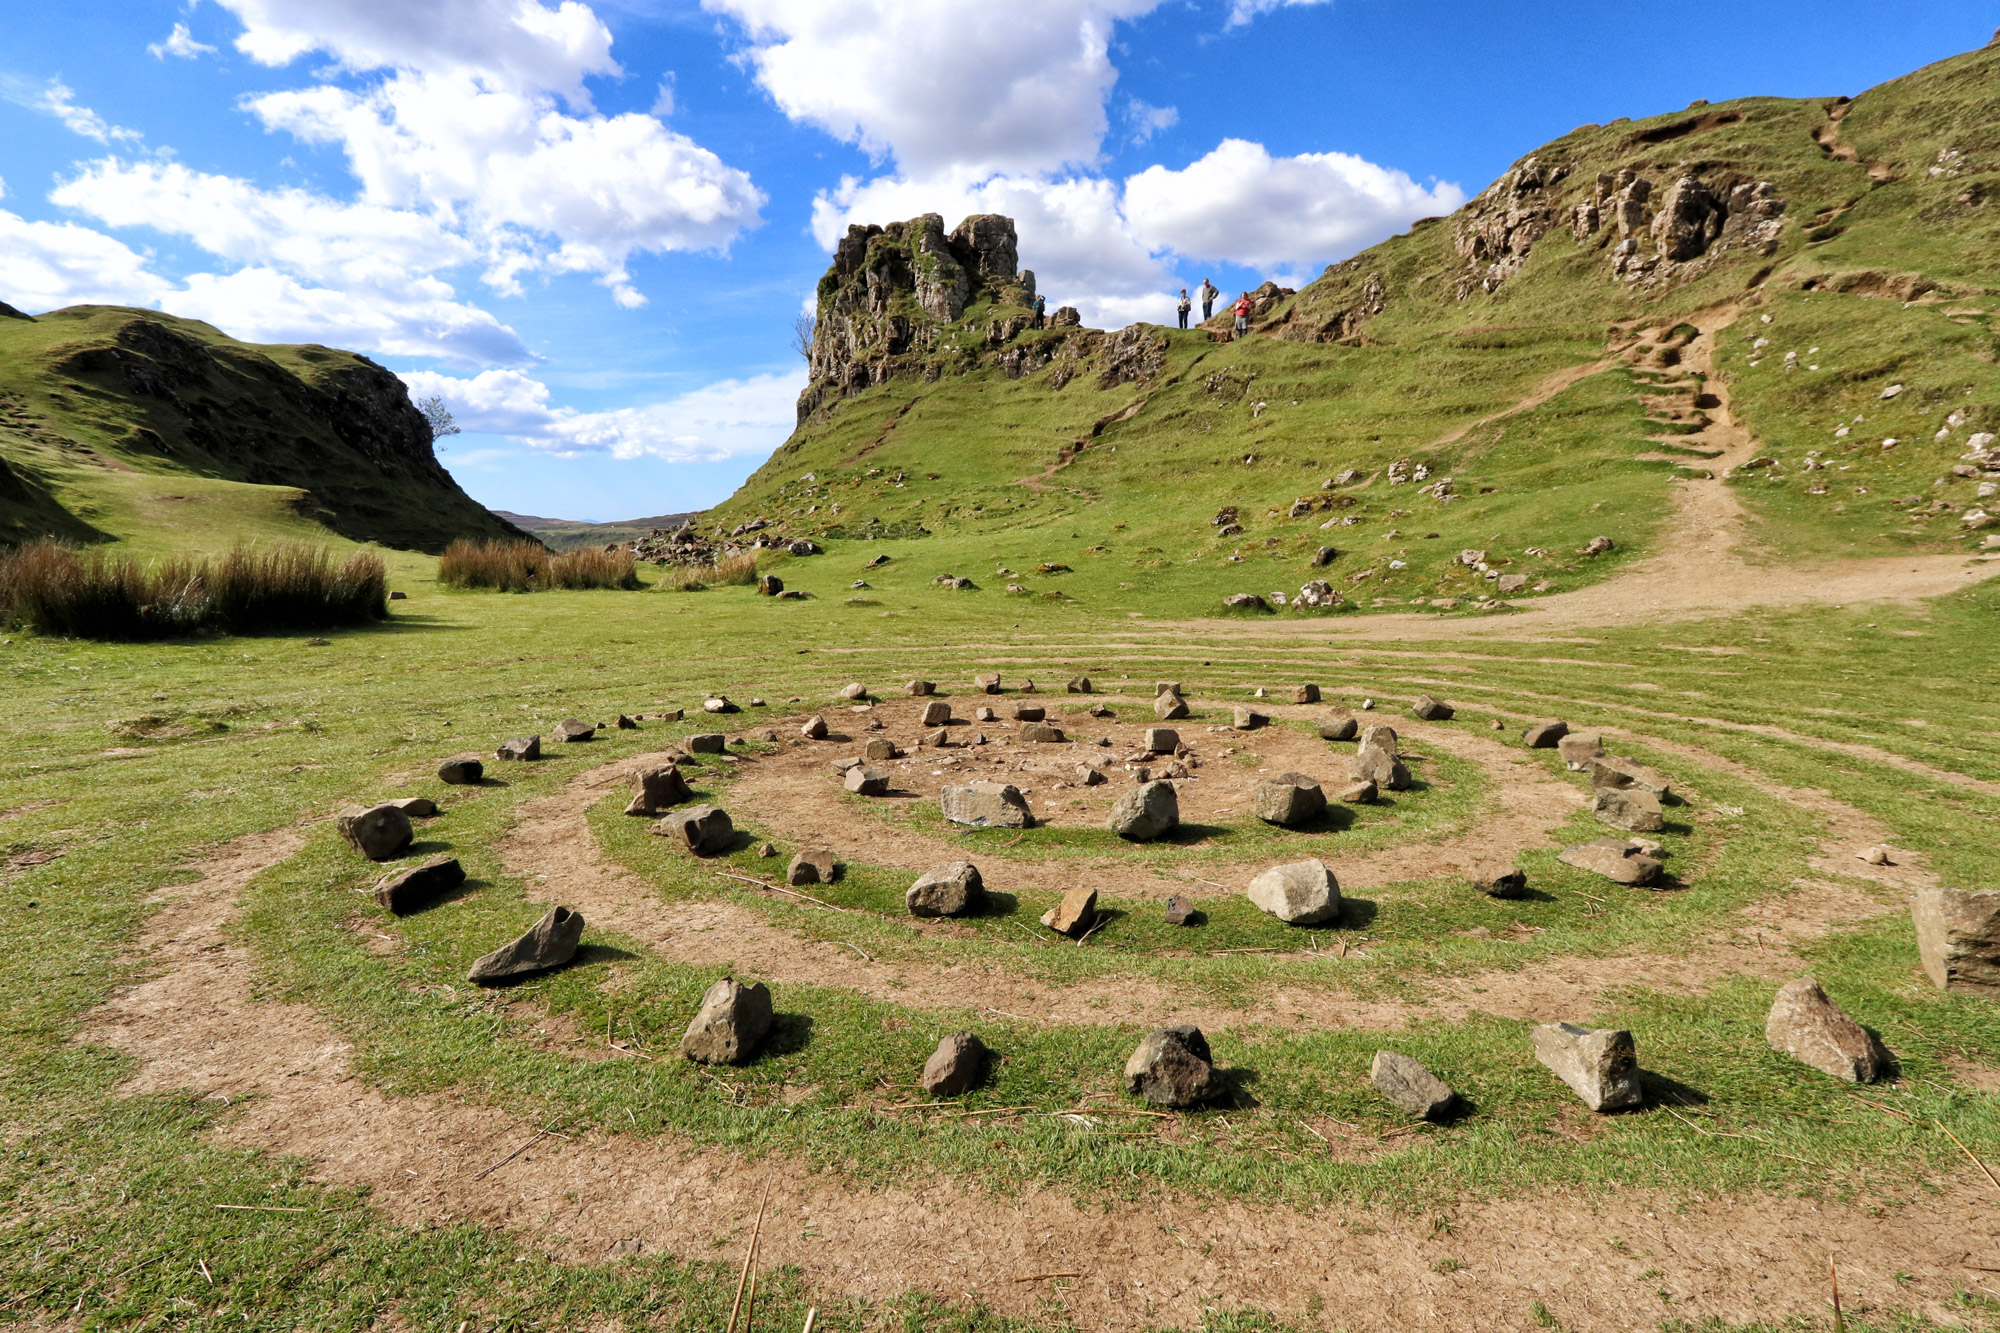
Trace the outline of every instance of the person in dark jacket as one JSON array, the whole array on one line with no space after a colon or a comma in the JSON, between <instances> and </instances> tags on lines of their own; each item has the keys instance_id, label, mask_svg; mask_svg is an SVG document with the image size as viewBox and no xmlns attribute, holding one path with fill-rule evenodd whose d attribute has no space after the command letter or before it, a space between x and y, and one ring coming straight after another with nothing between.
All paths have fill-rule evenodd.
<instances>
[{"instance_id":1,"label":"person in dark jacket","mask_svg":"<svg viewBox=\"0 0 2000 1333\"><path fill-rule=\"evenodd\" d=\"M1202 318L1205 323L1213 316L1213 303L1220 294L1219 289L1215 288L1209 280L1204 278L1199 291L1202 310Z\"/></svg>"}]
</instances>

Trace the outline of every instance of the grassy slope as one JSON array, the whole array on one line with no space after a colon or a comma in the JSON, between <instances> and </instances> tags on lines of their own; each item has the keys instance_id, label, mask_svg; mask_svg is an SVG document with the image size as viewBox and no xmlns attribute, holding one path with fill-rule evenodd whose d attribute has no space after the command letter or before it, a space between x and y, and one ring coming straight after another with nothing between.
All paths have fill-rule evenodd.
<instances>
[{"instance_id":1,"label":"grassy slope","mask_svg":"<svg viewBox=\"0 0 2000 1333\"><path fill-rule=\"evenodd\" d=\"M148 311L86 306L52 312L34 321L0 319L0 454L16 484L0 479L0 540L13 541L44 533L87 539L119 537L143 553L224 546L239 538L374 541L393 546L438 549L454 535L499 536L515 533L449 482L401 459L379 464L359 451L370 442L343 439L303 392L308 387L329 391L343 378L369 369L358 356L322 347L249 346L200 323ZM138 319L190 340L208 354L198 383L177 386L179 401L135 392L122 370L130 361L90 355L104 348L135 358L118 334Z\"/></svg>"}]
</instances>

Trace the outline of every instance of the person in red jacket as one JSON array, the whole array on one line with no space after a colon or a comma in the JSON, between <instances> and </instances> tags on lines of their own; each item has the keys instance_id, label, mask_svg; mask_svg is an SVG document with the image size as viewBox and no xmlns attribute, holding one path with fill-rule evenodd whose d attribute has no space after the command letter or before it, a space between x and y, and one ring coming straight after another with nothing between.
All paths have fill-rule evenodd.
<instances>
[{"instance_id":1,"label":"person in red jacket","mask_svg":"<svg viewBox=\"0 0 2000 1333\"><path fill-rule=\"evenodd\" d=\"M1252 309L1251 296L1245 291L1234 305L1234 335L1237 340L1247 336L1249 329L1249 319Z\"/></svg>"}]
</instances>

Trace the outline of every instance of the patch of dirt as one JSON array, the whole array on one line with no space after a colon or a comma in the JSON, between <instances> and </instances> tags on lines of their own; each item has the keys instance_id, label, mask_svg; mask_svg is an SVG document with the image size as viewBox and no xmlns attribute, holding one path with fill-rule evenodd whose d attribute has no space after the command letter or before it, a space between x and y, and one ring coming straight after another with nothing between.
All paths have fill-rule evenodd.
<instances>
[{"instance_id":1,"label":"patch of dirt","mask_svg":"<svg viewBox=\"0 0 2000 1333\"><path fill-rule=\"evenodd\" d=\"M1356 1329L1522 1324L1535 1301L1577 1333L1631 1328L1634 1291L1665 1292L1679 1318L1742 1321L1817 1315L1823 1300L1826 1255L1837 1255L1849 1308L1858 1314L1907 1311L1945 1322L1953 1283L1973 1276L1963 1266L2000 1256L2000 1230L1985 1187L1940 1181L1919 1207L1877 1203L1864 1209L1774 1196L1692 1199L1636 1190L1593 1197L1562 1190L1450 1210L1448 1231L1430 1220L1331 1206L1310 1212L1154 1192L1142 1205L1085 1203L1033 1186L1005 1202L934 1177L878 1191L777 1158L752 1163L669 1139L600 1134L550 1135L501 1111L425 1098L390 1098L352 1075L348 1046L310 1006L257 1003L249 991L250 958L220 937L250 876L297 848L297 834L242 839L208 865L201 882L170 894L142 935L138 960L168 969L109 1001L86 1024L82 1040L107 1043L141 1060L130 1091L184 1088L228 1101L251 1097L217 1132L226 1143L309 1159L323 1182L368 1189L372 1206L401 1226L467 1222L512 1231L539 1245L560 1233L559 1258L597 1262L633 1247L690 1257L739 1254L767 1180L772 1184L763 1263L796 1265L819 1290L885 1299L910 1290L1044 1320L1055 1310L1083 1326L1115 1330L1198 1323L1207 1307L1251 1306L1296 1319L1317 1308L1323 1319ZM1323 1262L1332 1243L1345 1262Z\"/></svg>"}]
</instances>

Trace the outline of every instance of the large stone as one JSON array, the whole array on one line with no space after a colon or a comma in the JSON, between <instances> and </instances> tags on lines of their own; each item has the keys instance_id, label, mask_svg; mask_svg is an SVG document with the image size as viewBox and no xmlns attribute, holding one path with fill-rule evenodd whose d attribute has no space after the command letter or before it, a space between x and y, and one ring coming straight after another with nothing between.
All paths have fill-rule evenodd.
<instances>
[{"instance_id":1,"label":"large stone","mask_svg":"<svg viewBox=\"0 0 2000 1333\"><path fill-rule=\"evenodd\" d=\"M1529 727L1523 732L1523 738L1528 748L1557 748L1559 743L1568 733L1568 726L1566 722L1558 720L1552 720Z\"/></svg>"},{"instance_id":2,"label":"large stone","mask_svg":"<svg viewBox=\"0 0 2000 1333\"><path fill-rule=\"evenodd\" d=\"M540 759L540 737L537 735L506 740L496 749L496 758L506 761L531 761Z\"/></svg>"},{"instance_id":3,"label":"large stone","mask_svg":"<svg viewBox=\"0 0 2000 1333\"><path fill-rule=\"evenodd\" d=\"M1107 779L1104 773L1094 765L1086 763L1077 766L1074 772L1074 781L1080 785L1088 787L1106 784Z\"/></svg>"},{"instance_id":4,"label":"large stone","mask_svg":"<svg viewBox=\"0 0 2000 1333\"><path fill-rule=\"evenodd\" d=\"M1153 707L1157 718L1162 721L1169 721L1183 719L1189 717L1189 709L1185 701L1177 694L1163 692L1157 695Z\"/></svg>"},{"instance_id":5,"label":"large stone","mask_svg":"<svg viewBox=\"0 0 2000 1333\"><path fill-rule=\"evenodd\" d=\"M981 692L987 694L998 694L1002 692L1002 676L998 673L981 673L975 676L975 687Z\"/></svg>"},{"instance_id":6,"label":"large stone","mask_svg":"<svg viewBox=\"0 0 2000 1333\"><path fill-rule=\"evenodd\" d=\"M370 807L350 806L340 811L336 818L336 827L344 839L359 852L371 860L382 861L398 855L408 847L413 839L413 827L409 817L403 810L392 804L383 804Z\"/></svg>"},{"instance_id":7,"label":"large stone","mask_svg":"<svg viewBox=\"0 0 2000 1333\"><path fill-rule=\"evenodd\" d=\"M1182 683L1175 681L1155 681L1155 688L1156 697L1163 694L1171 694L1180 698L1184 693Z\"/></svg>"},{"instance_id":8,"label":"large stone","mask_svg":"<svg viewBox=\"0 0 2000 1333\"><path fill-rule=\"evenodd\" d=\"M1295 686L1291 693L1291 701L1295 704L1311 704L1320 702L1320 690L1317 684L1308 683Z\"/></svg>"},{"instance_id":9,"label":"large stone","mask_svg":"<svg viewBox=\"0 0 2000 1333\"><path fill-rule=\"evenodd\" d=\"M786 884L796 887L818 884L831 884L839 875L840 865L832 851L824 846L801 849L787 865Z\"/></svg>"},{"instance_id":10,"label":"large stone","mask_svg":"<svg viewBox=\"0 0 2000 1333\"><path fill-rule=\"evenodd\" d=\"M1041 921L1044 926L1058 933L1074 937L1086 933L1096 922L1096 890L1085 885L1070 889L1057 904L1042 915Z\"/></svg>"},{"instance_id":11,"label":"large stone","mask_svg":"<svg viewBox=\"0 0 2000 1333\"><path fill-rule=\"evenodd\" d=\"M1108 827L1120 836L1135 841L1150 841L1163 837L1177 827L1179 822L1178 798L1173 783L1165 781L1149 781L1136 786L1119 797L1110 812Z\"/></svg>"},{"instance_id":12,"label":"large stone","mask_svg":"<svg viewBox=\"0 0 2000 1333\"><path fill-rule=\"evenodd\" d=\"M1176 752L1181 744L1178 730L1162 727L1146 728L1143 734L1142 748L1149 754L1170 754Z\"/></svg>"},{"instance_id":13,"label":"large stone","mask_svg":"<svg viewBox=\"0 0 2000 1333\"><path fill-rule=\"evenodd\" d=\"M2000 891L1930 887L1918 889L1911 908L1921 963L1926 973L1939 988L2000 1000Z\"/></svg>"},{"instance_id":14,"label":"large stone","mask_svg":"<svg viewBox=\"0 0 2000 1333\"><path fill-rule=\"evenodd\" d=\"M1770 1047L1835 1077L1858 1083L1873 1083L1890 1064L1888 1053L1876 1038L1829 999L1814 977L1807 976L1792 980L1779 989L1767 1019L1766 1036Z\"/></svg>"},{"instance_id":15,"label":"large stone","mask_svg":"<svg viewBox=\"0 0 2000 1333\"><path fill-rule=\"evenodd\" d=\"M1079 676L1068 681L1065 688L1068 693L1087 695L1093 693L1093 683L1087 676Z\"/></svg>"},{"instance_id":16,"label":"large stone","mask_svg":"<svg viewBox=\"0 0 2000 1333\"><path fill-rule=\"evenodd\" d=\"M383 803L397 807L412 819L436 817L439 813L438 807L429 797L415 797L395 798Z\"/></svg>"},{"instance_id":17,"label":"large stone","mask_svg":"<svg viewBox=\"0 0 2000 1333\"><path fill-rule=\"evenodd\" d=\"M971 1090L979 1081L988 1052L985 1045L978 1036L969 1032L958 1032L943 1038L922 1069L921 1082L926 1094L935 1097L955 1097Z\"/></svg>"},{"instance_id":18,"label":"large stone","mask_svg":"<svg viewBox=\"0 0 2000 1333\"><path fill-rule=\"evenodd\" d=\"M1580 771L1591 761L1604 755L1601 737L1598 733L1587 733L1571 732L1561 737L1556 744L1559 755L1570 769Z\"/></svg>"},{"instance_id":19,"label":"large stone","mask_svg":"<svg viewBox=\"0 0 2000 1333\"><path fill-rule=\"evenodd\" d=\"M1398 735L1393 728L1385 724L1373 724L1361 730L1358 747L1374 747L1384 749L1392 755L1399 755Z\"/></svg>"},{"instance_id":20,"label":"large stone","mask_svg":"<svg viewBox=\"0 0 2000 1333\"><path fill-rule=\"evenodd\" d=\"M1593 815L1600 822L1635 832L1656 832L1664 828L1664 814L1659 799L1651 792L1639 787L1597 787L1594 791Z\"/></svg>"},{"instance_id":21,"label":"large stone","mask_svg":"<svg viewBox=\"0 0 2000 1333\"><path fill-rule=\"evenodd\" d=\"M1012 711L1014 720L1028 722L1043 721L1046 717L1046 709L1042 704L1022 702L1014 705Z\"/></svg>"},{"instance_id":22,"label":"large stone","mask_svg":"<svg viewBox=\"0 0 2000 1333\"><path fill-rule=\"evenodd\" d=\"M935 691L935 683L925 680L910 680L906 686L906 694L915 697L931 696Z\"/></svg>"},{"instance_id":23,"label":"large stone","mask_svg":"<svg viewBox=\"0 0 2000 1333\"><path fill-rule=\"evenodd\" d=\"M814 714L801 726L800 733L804 738L812 740L826 739L831 729L822 714Z\"/></svg>"},{"instance_id":24,"label":"large stone","mask_svg":"<svg viewBox=\"0 0 2000 1333\"><path fill-rule=\"evenodd\" d=\"M894 742L885 737L872 737L864 744L864 759L871 761L888 761L897 757L897 749Z\"/></svg>"},{"instance_id":25,"label":"large stone","mask_svg":"<svg viewBox=\"0 0 2000 1333\"><path fill-rule=\"evenodd\" d=\"M1525 874L1518 867L1502 862L1479 862L1467 872L1467 881L1474 890L1490 897L1502 899L1520 899L1528 896L1528 887Z\"/></svg>"},{"instance_id":26,"label":"large stone","mask_svg":"<svg viewBox=\"0 0 2000 1333\"><path fill-rule=\"evenodd\" d=\"M1236 730L1254 730L1266 726L1270 720L1268 716L1260 711L1246 706L1238 706L1233 709L1232 724Z\"/></svg>"},{"instance_id":27,"label":"large stone","mask_svg":"<svg viewBox=\"0 0 2000 1333\"><path fill-rule=\"evenodd\" d=\"M1658 879L1662 866L1659 860L1645 855L1627 841L1613 838L1605 838L1568 847L1559 854L1558 860L1565 864L1601 875L1618 883L1636 886L1650 885Z\"/></svg>"},{"instance_id":28,"label":"large stone","mask_svg":"<svg viewBox=\"0 0 2000 1333\"><path fill-rule=\"evenodd\" d=\"M863 762L848 769L843 780L843 785L847 791L867 797L879 797L887 795L890 788L890 775L885 771Z\"/></svg>"},{"instance_id":29,"label":"large stone","mask_svg":"<svg viewBox=\"0 0 2000 1333\"><path fill-rule=\"evenodd\" d=\"M942 727L952 721L952 712L950 704L942 700L933 700L924 706L920 719L920 725L927 728Z\"/></svg>"},{"instance_id":30,"label":"large stone","mask_svg":"<svg viewBox=\"0 0 2000 1333\"><path fill-rule=\"evenodd\" d=\"M961 916L978 912L985 900L982 876L976 866L968 862L955 862L933 867L917 879L906 892L906 906L911 915L926 918Z\"/></svg>"},{"instance_id":31,"label":"large stone","mask_svg":"<svg viewBox=\"0 0 2000 1333\"><path fill-rule=\"evenodd\" d=\"M1033 816L1025 797L1015 785L993 781L977 781L966 785L944 787L939 794L944 817L950 822L974 827L1024 829L1033 827Z\"/></svg>"},{"instance_id":32,"label":"large stone","mask_svg":"<svg viewBox=\"0 0 2000 1333\"><path fill-rule=\"evenodd\" d=\"M1453 1089L1440 1080L1418 1061L1395 1052L1378 1049L1373 1058L1370 1075L1374 1087L1399 1109L1411 1115L1426 1119L1439 1119L1449 1114L1457 1099Z\"/></svg>"},{"instance_id":33,"label":"large stone","mask_svg":"<svg viewBox=\"0 0 2000 1333\"><path fill-rule=\"evenodd\" d=\"M1371 782L1380 790L1400 791L1410 789L1413 780L1406 764L1392 750L1365 743L1358 748L1351 765L1351 776L1357 782Z\"/></svg>"},{"instance_id":34,"label":"large stone","mask_svg":"<svg viewBox=\"0 0 2000 1333\"><path fill-rule=\"evenodd\" d=\"M1637 1106L1644 1101L1633 1035L1627 1030L1594 1030L1567 1023L1541 1024L1532 1029L1535 1057L1569 1085L1592 1111L1605 1112Z\"/></svg>"},{"instance_id":35,"label":"large stone","mask_svg":"<svg viewBox=\"0 0 2000 1333\"><path fill-rule=\"evenodd\" d=\"M1226 1089L1213 1067L1213 1055L1199 1027L1182 1026L1158 1029L1144 1038L1127 1062L1124 1073L1127 1090L1157 1106L1180 1108L1202 1105L1221 1096Z\"/></svg>"},{"instance_id":36,"label":"large stone","mask_svg":"<svg viewBox=\"0 0 2000 1333\"><path fill-rule=\"evenodd\" d=\"M1032 722L1023 726L1019 733L1019 740L1028 743L1060 743L1066 740L1065 733L1058 727L1048 722Z\"/></svg>"},{"instance_id":37,"label":"large stone","mask_svg":"<svg viewBox=\"0 0 2000 1333\"><path fill-rule=\"evenodd\" d=\"M726 735L722 733L701 733L688 736L682 743L689 754L723 754L726 750Z\"/></svg>"},{"instance_id":38,"label":"large stone","mask_svg":"<svg viewBox=\"0 0 2000 1333\"><path fill-rule=\"evenodd\" d=\"M1263 821L1287 827L1295 827L1317 818L1325 811L1327 801L1319 783L1307 775L1296 772L1287 772L1261 782L1255 790L1253 798L1254 814Z\"/></svg>"},{"instance_id":39,"label":"large stone","mask_svg":"<svg viewBox=\"0 0 2000 1333\"><path fill-rule=\"evenodd\" d=\"M850 682L838 692L840 697L850 700L863 700L867 698L868 692L865 684L858 682Z\"/></svg>"},{"instance_id":40,"label":"large stone","mask_svg":"<svg viewBox=\"0 0 2000 1333\"><path fill-rule=\"evenodd\" d=\"M670 764L644 771L635 777L633 786L634 794L625 812L629 815L652 815L692 799L692 790L676 766Z\"/></svg>"},{"instance_id":41,"label":"large stone","mask_svg":"<svg viewBox=\"0 0 2000 1333\"><path fill-rule=\"evenodd\" d=\"M1594 788L1637 788L1648 792L1663 800L1671 794L1671 785L1668 779L1647 767L1629 759L1607 755L1588 760L1583 769L1589 776Z\"/></svg>"},{"instance_id":42,"label":"large stone","mask_svg":"<svg viewBox=\"0 0 2000 1333\"><path fill-rule=\"evenodd\" d=\"M592 740L596 729L593 725L576 719L566 719L553 729L553 734L558 741L569 743Z\"/></svg>"},{"instance_id":43,"label":"large stone","mask_svg":"<svg viewBox=\"0 0 2000 1333\"><path fill-rule=\"evenodd\" d=\"M733 822L726 811L712 805L702 804L671 812L666 818L649 830L658 835L672 838L695 856L708 856L728 851L734 836Z\"/></svg>"},{"instance_id":44,"label":"large stone","mask_svg":"<svg viewBox=\"0 0 2000 1333\"><path fill-rule=\"evenodd\" d=\"M773 1009L769 990L762 982L744 986L729 976L715 982L704 995L701 1007L682 1038L681 1049L686 1057L705 1064L743 1064L750 1059L773 1026Z\"/></svg>"},{"instance_id":45,"label":"large stone","mask_svg":"<svg viewBox=\"0 0 2000 1333\"><path fill-rule=\"evenodd\" d=\"M704 712L717 715L732 714L740 711L739 707L725 696L720 694L707 696L702 706Z\"/></svg>"},{"instance_id":46,"label":"large stone","mask_svg":"<svg viewBox=\"0 0 2000 1333\"><path fill-rule=\"evenodd\" d=\"M447 856L440 856L384 879L375 887L374 896L379 904L399 916L415 910L464 883L467 877L458 859Z\"/></svg>"},{"instance_id":47,"label":"large stone","mask_svg":"<svg viewBox=\"0 0 2000 1333\"><path fill-rule=\"evenodd\" d=\"M575 956L585 924L584 916L566 907L556 905L520 937L476 960L467 974L470 982L483 985L491 985L563 965Z\"/></svg>"},{"instance_id":48,"label":"large stone","mask_svg":"<svg viewBox=\"0 0 2000 1333\"><path fill-rule=\"evenodd\" d=\"M1328 713L1317 723L1317 732L1321 738L1331 741L1345 741L1354 740L1358 734L1358 722L1348 711L1343 710Z\"/></svg>"},{"instance_id":49,"label":"large stone","mask_svg":"<svg viewBox=\"0 0 2000 1333\"><path fill-rule=\"evenodd\" d=\"M484 775L483 764L479 759L456 758L442 762L437 771L438 779L449 785L477 785L481 783Z\"/></svg>"},{"instance_id":50,"label":"large stone","mask_svg":"<svg viewBox=\"0 0 2000 1333\"><path fill-rule=\"evenodd\" d=\"M1297 925L1319 925L1339 918L1342 908L1338 882L1331 870L1320 860L1309 860L1269 868L1252 878L1246 894L1253 905L1287 923Z\"/></svg>"},{"instance_id":51,"label":"large stone","mask_svg":"<svg viewBox=\"0 0 2000 1333\"><path fill-rule=\"evenodd\" d=\"M1373 803L1379 799L1379 788L1373 780L1362 780L1349 783L1338 791L1336 799L1345 804L1360 804Z\"/></svg>"},{"instance_id":52,"label":"large stone","mask_svg":"<svg viewBox=\"0 0 2000 1333\"><path fill-rule=\"evenodd\" d=\"M1426 694L1418 697L1412 708L1412 714L1421 720L1432 721L1451 720L1455 711L1452 706Z\"/></svg>"}]
</instances>

